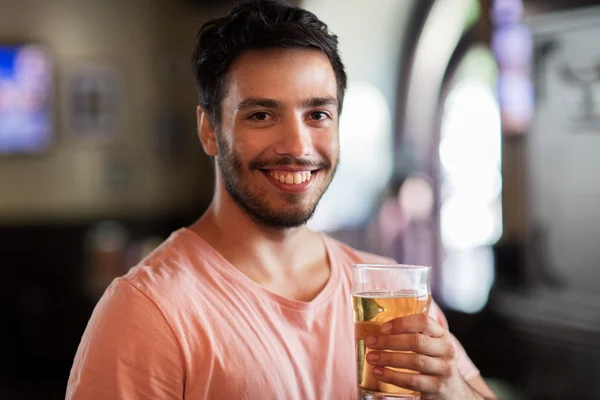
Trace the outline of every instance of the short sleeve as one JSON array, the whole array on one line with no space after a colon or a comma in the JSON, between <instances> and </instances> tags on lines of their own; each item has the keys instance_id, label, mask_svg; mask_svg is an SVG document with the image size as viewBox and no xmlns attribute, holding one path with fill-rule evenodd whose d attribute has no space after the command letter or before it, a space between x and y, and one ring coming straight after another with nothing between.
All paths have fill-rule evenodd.
<instances>
[{"instance_id":1,"label":"short sleeve","mask_svg":"<svg viewBox=\"0 0 600 400\"><path fill-rule=\"evenodd\" d=\"M461 344L455 336L451 332L451 339L456 351L457 361L457 367L464 380L467 381L481 374L480 372L469 357ZM442 326L447 329L449 329L448 323L446 318L442 311L436 303L432 302L430 309L429 315L434 319Z\"/></svg>"},{"instance_id":2,"label":"short sleeve","mask_svg":"<svg viewBox=\"0 0 600 400\"><path fill-rule=\"evenodd\" d=\"M94 310L80 343L71 371L67 387L66 399L72 400L115 399L135 400L140 399L180 399L184 398L185 365L182 351L178 341L161 311L149 298L125 279L119 278L107 289Z\"/></svg>"}]
</instances>

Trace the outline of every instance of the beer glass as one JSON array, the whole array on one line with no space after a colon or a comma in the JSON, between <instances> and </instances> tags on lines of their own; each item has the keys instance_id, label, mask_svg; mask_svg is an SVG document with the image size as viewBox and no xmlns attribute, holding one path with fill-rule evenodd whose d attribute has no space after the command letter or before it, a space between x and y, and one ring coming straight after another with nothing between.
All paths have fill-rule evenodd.
<instances>
[{"instance_id":1,"label":"beer glass","mask_svg":"<svg viewBox=\"0 0 600 400\"><path fill-rule=\"evenodd\" d=\"M355 328L356 363L357 371L359 400L411 399L416 400L421 398L419 393L379 381L372 373L373 367L366 362L365 358L370 350L366 348L365 341L368 336L381 334L380 329L381 325L393 319L419 313L427 314L431 303L430 278L430 267L395 264L354 264L352 272L352 299L354 312ZM403 372L412 373L418 373L410 370L396 369Z\"/></svg>"}]
</instances>

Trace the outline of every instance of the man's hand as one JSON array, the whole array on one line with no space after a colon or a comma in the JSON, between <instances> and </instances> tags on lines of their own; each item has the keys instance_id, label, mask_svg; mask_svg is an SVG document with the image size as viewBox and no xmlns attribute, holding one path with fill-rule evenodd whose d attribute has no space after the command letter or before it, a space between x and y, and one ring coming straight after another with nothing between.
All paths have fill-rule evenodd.
<instances>
[{"instance_id":1,"label":"man's hand","mask_svg":"<svg viewBox=\"0 0 600 400\"><path fill-rule=\"evenodd\" d=\"M455 350L452 344L450 333L427 315L421 314L416 314L410 316L394 319L381 326L381 336L371 336L366 339L366 346L371 349L367 356L367 362L374 366L373 374L378 380L404 388L420 392L422 400L471 399L482 399L463 379L456 366ZM420 374L414 374L393 370L388 367L414 370ZM392 350L392 352L382 350Z\"/></svg>"}]
</instances>

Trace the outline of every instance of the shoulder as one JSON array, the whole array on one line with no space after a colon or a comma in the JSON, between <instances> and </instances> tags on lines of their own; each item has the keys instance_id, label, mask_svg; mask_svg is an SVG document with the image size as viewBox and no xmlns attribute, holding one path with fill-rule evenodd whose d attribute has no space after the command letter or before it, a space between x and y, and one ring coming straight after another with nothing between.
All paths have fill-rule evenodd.
<instances>
[{"instance_id":1,"label":"shoulder","mask_svg":"<svg viewBox=\"0 0 600 400\"><path fill-rule=\"evenodd\" d=\"M396 263L394 259L363 251L354 248L342 242L327 235L325 235L326 240L330 249L334 250L338 256L343 258L345 262L349 262L352 264L365 264Z\"/></svg>"},{"instance_id":2,"label":"shoulder","mask_svg":"<svg viewBox=\"0 0 600 400\"><path fill-rule=\"evenodd\" d=\"M150 397L167 399L167 393L181 393L184 387L185 367L185 359L180 340L163 314L149 298L123 278L117 278L107 289L95 308L82 337L75 357L67 387L67 399L110 398L124 397L134 399ZM153 382L167 382L162 386L153 385Z\"/></svg>"},{"instance_id":3,"label":"shoulder","mask_svg":"<svg viewBox=\"0 0 600 400\"><path fill-rule=\"evenodd\" d=\"M217 254L199 237L187 230L178 230L123 276L118 278L106 289L95 310L96 317L112 321L111 324L121 324L125 330L132 329L132 324L142 326L152 325L167 331L171 330L180 341L186 338L185 334L190 314L194 315L204 311L205 304L210 302L215 284L220 279ZM129 321L114 322L124 318Z\"/></svg>"},{"instance_id":4,"label":"shoulder","mask_svg":"<svg viewBox=\"0 0 600 400\"><path fill-rule=\"evenodd\" d=\"M185 229L176 231L145 258L132 268L121 279L149 298L158 303L168 298L180 297L180 293L185 293L186 289L198 282L202 277L202 271L214 256L207 244Z\"/></svg>"}]
</instances>

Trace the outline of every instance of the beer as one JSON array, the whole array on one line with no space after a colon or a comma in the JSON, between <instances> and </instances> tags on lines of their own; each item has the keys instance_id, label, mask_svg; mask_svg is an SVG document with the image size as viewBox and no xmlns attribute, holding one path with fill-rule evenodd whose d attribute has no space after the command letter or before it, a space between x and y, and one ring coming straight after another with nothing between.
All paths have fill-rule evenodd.
<instances>
[{"instance_id":1,"label":"beer","mask_svg":"<svg viewBox=\"0 0 600 400\"><path fill-rule=\"evenodd\" d=\"M414 290L399 290L395 291L360 292L352 295L355 323L355 340L357 363L357 373L360 392L379 394L392 394L398 397L412 397L419 396L418 393L379 381L372 374L373 367L366 362L365 358L369 350L365 345L365 339L369 336L381 334L380 326L386 322L396 318L419 313L428 313L431 302L431 297L429 293L419 294ZM414 371L397 369L404 372L417 373Z\"/></svg>"}]
</instances>

